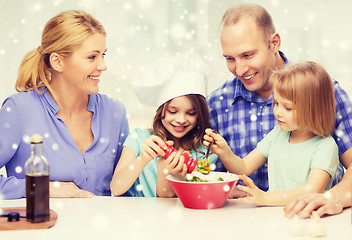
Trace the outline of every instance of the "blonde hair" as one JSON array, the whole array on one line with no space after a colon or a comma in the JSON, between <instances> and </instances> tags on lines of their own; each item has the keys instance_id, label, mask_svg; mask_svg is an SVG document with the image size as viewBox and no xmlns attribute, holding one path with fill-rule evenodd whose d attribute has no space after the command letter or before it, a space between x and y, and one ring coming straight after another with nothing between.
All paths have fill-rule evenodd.
<instances>
[{"instance_id":1,"label":"blonde hair","mask_svg":"<svg viewBox=\"0 0 352 240\"><path fill-rule=\"evenodd\" d=\"M39 92L38 88L45 85L49 91L53 93L51 86L50 88L51 74L50 55L54 52L64 57L69 57L72 53L75 47L80 45L90 36L96 33L100 33L106 36L105 30L101 23L89 14L81 10L71 10L69 11L61 12L47 22L42 33L41 44L38 48L34 49L25 55L19 68L18 72L18 76L15 87L18 92L27 91L33 89Z\"/></svg>"},{"instance_id":2,"label":"blonde hair","mask_svg":"<svg viewBox=\"0 0 352 240\"><path fill-rule=\"evenodd\" d=\"M273 73L270 79L273 85L273 87L281 97L285 98L293 103L295 108L294 114L297 126L312 131L315 135L326 136L333 132L335 128L336 115L334 89L332 81L329 75L323 67L315 62L306 61L291 65L286 68Z\"/></svg>"},{"instance_id":3,"label":"blonde hair","mask_svg":"<svg viewBox=\"0 0 352 240\"><path fill-rule=\"evenodd\" d=\"M256 24L258 28L263 34L265 39L268 40L270 36L276 32L271 15L264 8L259 5L255 4L241 4L228 9L224 14L221 23L221 28L229 25L233 25L239 22L243 18L248 17L253 19Z\"/></svg>"}]
</instances>

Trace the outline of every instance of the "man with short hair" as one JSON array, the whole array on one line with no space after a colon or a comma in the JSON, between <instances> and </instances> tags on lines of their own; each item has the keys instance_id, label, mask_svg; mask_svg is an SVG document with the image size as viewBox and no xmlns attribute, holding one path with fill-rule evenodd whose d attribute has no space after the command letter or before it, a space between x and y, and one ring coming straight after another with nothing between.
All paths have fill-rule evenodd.
<instances>
[{"instance_id":1,"label":"man with short hair","mask_svg":"<svg viewBox=\"0 0 352 240\"><path fill-rule=\"evenodd\" d=\"M273 71L284 68L289 62L284 54L280 51L281 43L280 35L276 31L271 16L263 7L253 4L242 4L229 9L225 13L222 20L220 38L223 52L229 71L235 75L234 79L227 81L211 93L207 98L211 119L212 128L225 138L234 153L242 159L251 152L262 138L272 130L277 123L273 113L272 98L273 89L269 79ZM332 134L339 148L340 161L347 169L352 163L352 102L344 90L334 81L337 117L335 132ZM258 187L264 191L268 191L267 163L250 176ZM334 184L342 178L343 168L341 164L335 176ZM219 159L217 165L217 171L227 171Z\"/></svg>"}]
</instances>

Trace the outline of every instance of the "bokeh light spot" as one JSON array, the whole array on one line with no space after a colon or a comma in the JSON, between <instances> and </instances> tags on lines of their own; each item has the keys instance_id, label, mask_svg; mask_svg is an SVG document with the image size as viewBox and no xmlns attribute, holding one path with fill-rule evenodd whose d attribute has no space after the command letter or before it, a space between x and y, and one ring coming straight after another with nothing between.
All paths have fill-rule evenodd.
<instances>
[{"instance_id":1,"label":"bokeh light spot","mask_svg":"<svg viewBox=\"0 0 352 240\"><path fill-rule=\"evenodd\" d=\"M18 173L18 174L22 172L23 170L21 166L17 166L15 169L16 173Z\"/></svg>"},{"instance_id":2,"label":"bokeh light spot","mask_svg":"<svg viewBox=\"0 0 352 240\"><path fill-rule=\"evenodd\" d=\"M56 143L55 142L52 146L52 148L55 152L56 151L59 149L59 145Z\"/></svg>"},{"instance_id":3,"label":"bokeh light spot","mask_svg":"<svg viewBox=\"0 0 352 240\"><path fill-rule=\"evenodd\" d=\"M229 192L230 190L230 189L229 185L225 185L223 188L224 192Z\"/></svg>"},{"instance_id":4,"label":"bokeh light spot","mask_svg":"<svg viewBox=\"0 0 352 240\"><path fill-rule=\"evenodd\" d=\"M143 190L143 186L139 184L139 185L136 186L136 190L138 191L142 191Z\"/></svg>"}]
</instances>

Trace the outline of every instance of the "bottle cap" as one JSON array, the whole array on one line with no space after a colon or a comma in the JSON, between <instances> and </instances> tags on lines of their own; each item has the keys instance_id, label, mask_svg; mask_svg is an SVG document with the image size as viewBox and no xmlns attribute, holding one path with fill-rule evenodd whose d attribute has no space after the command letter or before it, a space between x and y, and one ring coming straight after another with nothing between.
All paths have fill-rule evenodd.
<instances>
[{"instance_id":1,"label":"bottle cap","mask_svg":"<svg viewBox=\"0 0 352 240\"><path fill-rule=\"evenodd\" d=\"M33 136L32 134L31 141L33 143L41 143L43 140L42 136L38 134L34 134Z\"/></svg>"},{"instance_id":2,"label":"bottle cap","mask_svg":"<svg viewBox=\"0 0 352 240\"><path fill-rule=\"evenodd\" d=\"M11 212L7 214L8 220L8 222L15 222L19 221L20 217L20 214L17 212Z\"/></svg>"}]
</instances>

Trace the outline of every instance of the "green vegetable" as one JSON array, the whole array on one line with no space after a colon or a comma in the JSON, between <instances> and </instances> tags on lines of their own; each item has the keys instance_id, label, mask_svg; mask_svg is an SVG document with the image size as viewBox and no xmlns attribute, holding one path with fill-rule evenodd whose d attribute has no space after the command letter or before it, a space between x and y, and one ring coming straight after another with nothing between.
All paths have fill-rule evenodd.
<instances>
[{"instance_id":1,"label":"green vegetable","mask_svg":"<svg viewBox=\"0 0 352 240\"><path fill-rule=\"evenodd\" d=\"M187 182L209 182L208 180L204 180L196 176L193 176L192 179L186 179ZM224 179L220 177L216 180L220 181L224 181Z\"/></svg>"},{"instance_id":2,"label":"green vegetable","mask_svg":"<svg viewBox=\"0 0 352 240\"><path fill-rule=\"evenodd\" d=\"M187 182L209 182L206 180L204 180L196 176L193 176L193 178L189 180L190 179L186 179Z\"/></svg>"},{"instance_id":3,"label":"green vegetable","mask_svg":"<svg viewBox=\"0 0 352 240\"><path fill-rule=\"evenodd\" d=\"M210 165L209 159L203 160L203 158L199 160L198 159L198 163L197 165L198 171L202 173L203 174L208 175L211 170Z\"/></svg>"}]
</instances>

